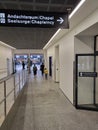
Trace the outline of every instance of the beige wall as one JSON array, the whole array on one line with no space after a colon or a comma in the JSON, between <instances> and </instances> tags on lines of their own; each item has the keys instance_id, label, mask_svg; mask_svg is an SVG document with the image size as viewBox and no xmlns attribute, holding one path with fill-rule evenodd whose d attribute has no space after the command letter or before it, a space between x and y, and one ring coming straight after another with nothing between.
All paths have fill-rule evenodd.
<instances>
[{"instance_id":1,"label":"beige wall","mask_svg":"<svg viewBox=\"0 0 98 130\"><path fill-rule=\"evenodd\" d=\"M14 50L13 54L44 54L44 51L41 49L37 50L39 49L18 49Z\"/></svg>"},{"instance_id":2,"label":"beige wall","mask_svg":"<svg viewBox=\"0 0 98 130\"><path fill-rule=\"evenodd\" d=\"M74 37L74 53L76 54L80 53L78 54L87 53L94 53L94 47L93 48L90 43L92 43L93 46L94 46L94 39L92 40L91 38L91 42L90 40L88 45L88 41L87 43L88 39L87 37L87 41L85 38L85 42L81 39L82 40L78 39L80 38ZM89 37L89 39L90 39L90 38Z\"/></svg>"},{"instance_id":3,"label":"beige wall","mask_svg":"<svg viewBox=\"0 0 98 130\"><path fill-rule=\"evenodd\" d=\"M10 75L13 71L12 62L12 49L8 47L4 46L0 43L0 79L6 76L7 76L7 69L9 69ZM7 59L9 59L9 68L7 68Z\"/></svg>"},{"instance_id":4,"label":"beige wall","mask_svg":"<svg viewBox=\"0 0 98 130\"><path fill-rule=\"evenodd\" d=\"M73 103L73 78L74 80L73 73L73 67L75 55L77 53L93 53L93 49L92 48L91 43L93 44L92 42L92 38L91 37L91 42L89 42L88 43L88 38L84 39L85 40L77 38L76 39L76 35L77 35L81 32L83 31L97 22L98 22L98 9L96 9L94 13L93 11L89 16L84 19L84 21L81 21L77 26L72 29L70 29L66 32L66 30L65 29L66 34L62 36L64 37L61 37L57 42L55 39L53 44L53 40L51 44L52 44L51 47L47 48L47 59L50 55L53 56L54 61L53 66L55 63L55 49L54 49L56 45L59 45L59 49L60 65L60 87L69 100ZM55 76L55 73L54 74Z\"/></svg>"},{"instance_id":5,"label":"beige wall","mask_svg":"<svg viewBox=\"0 0 98 130\"><path fill-rule=\"evenodd\" d=\"M73 103L73 69L74 53L74 38L72 34L70 32L70 34L62 39L60 45L60 87L62 90L72 103Z\"/></svg>"}]
</instances>

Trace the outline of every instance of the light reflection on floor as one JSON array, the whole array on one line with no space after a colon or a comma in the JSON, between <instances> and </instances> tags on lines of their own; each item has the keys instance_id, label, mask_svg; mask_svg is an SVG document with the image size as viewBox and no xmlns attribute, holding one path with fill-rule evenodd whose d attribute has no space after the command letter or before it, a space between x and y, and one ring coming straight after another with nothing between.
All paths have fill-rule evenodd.
<instances>
[{"instance_id":1,"label":"light reflection on floor","mask_svg":"<svg viewBox=\"0 0 98 130\"><path fill-rule=\"evenodd\" d=\"M21 71L23 69L22 65L16 65L16 72ZM38 72L37 70L37 76L41 76L40 65L36 65L37 67ZM32 75L33 73L33 64L30 68ZM25 69L28 70L27 67L27 65L25 65Z\"/></svg>"},{"instance_id":2,"label":"light reflection on floor","mask_svg":"<svg viewBox=\"0 0 98 130\"><path fill-rule=\"evenodd\" d=\"M19 71L23 69L22 65L20 64L21 65L16 65L16 71ZM36 65L38 70L40 70L40 65ZM25 65L25 69L27 69L27 65ZM33 69L33 65L32 64L31 69Z\"/></svg>"}]
</instances>

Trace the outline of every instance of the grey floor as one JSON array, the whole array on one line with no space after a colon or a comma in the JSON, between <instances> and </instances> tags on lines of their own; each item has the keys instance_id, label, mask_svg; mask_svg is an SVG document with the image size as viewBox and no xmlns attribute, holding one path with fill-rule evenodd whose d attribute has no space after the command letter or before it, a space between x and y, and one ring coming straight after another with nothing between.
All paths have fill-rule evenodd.
<instances>
[{"instance_id":1,"label":"grey floor","mask_svg":"<svg viewBox=\"0 0 98 130\"><path fill-rule=\"evenodd\" d=\"M46 80L40 76L38 78L38 76L34 78L32 74L31 74L29 78L29 82L27 87L26 87L21 100L21 105L20 105L16 115L12 123L11 129L9 130L98 130L98 112L87 111L81 110L76 110L69 101L68 101L59 88L59 84L58 83L54 83L51 79Z\"/></svg>"}]
</instances>

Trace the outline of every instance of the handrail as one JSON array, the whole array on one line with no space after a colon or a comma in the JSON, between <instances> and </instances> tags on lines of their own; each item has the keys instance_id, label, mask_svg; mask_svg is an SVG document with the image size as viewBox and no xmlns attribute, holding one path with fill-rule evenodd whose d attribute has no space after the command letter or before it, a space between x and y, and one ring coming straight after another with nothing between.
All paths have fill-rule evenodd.
<instances>
[{"instance_id":1,"label":"handrail","mask_svg":"<svg viewBox=\"0 0 98 130\"><path fill-rule=\"evenodd\" d=\"M4 82L4 81L9 79L14 76L21 73L22 72L27 70L21 70L23 71L19 71L13 74L7 76L1 79L0 78L0 83Z\"/></svg>"},{"instance_id":2,"label":"handrail","mask_svg":"<svg viewBox=\"0 0 98 130\"><path fill-rule=\"evenodd\" d=\"M0 106L3 107L3 110L0 110L0 125L2 124L8 113L10 105L11 107L15 101L17 97L21 91L27 80L27 71L25 70L20 71L18 72L8 76L1 79L0 80L0 85L4 85L2 87L0 86L1 95L3 95L1 98L0 102ZM9 96L11 100L12 99L11 101L7 101L9 100ZM6 105L9 104L9 106ZM3 121L2 119L3 117ZM9 81L11 82L8 82Z\"/></svg>"},{"instance_id":3,"label":"handrail","mask_svg":"<svg viewBox=\"0 0 98 130\"><path fill-rule=\"evenodd\" d=\"M1 75L3 73L7 73L7 71L0 71Z\"/></svg>"},{"instance_id":4,"label":"handrail","mask_svg":"<svg viewBox=\"0 0 98 130\"><path fill-rule=\"evenodd\" d=\"M10 75L1 79L0 78L0 83L1 83L11 78L11 76L12 78L14 74Z\"/></svg>"}]
</instances>

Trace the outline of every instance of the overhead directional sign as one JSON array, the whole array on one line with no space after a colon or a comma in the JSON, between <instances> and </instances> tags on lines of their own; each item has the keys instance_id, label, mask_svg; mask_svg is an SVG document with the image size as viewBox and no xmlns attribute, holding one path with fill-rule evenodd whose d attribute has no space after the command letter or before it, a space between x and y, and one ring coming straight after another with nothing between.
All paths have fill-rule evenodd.
<instances>
[{"instance_id":1,"label":"overhead directional sign","mask_svg":"<svg viewBox=\"0 0 98 130\"><path fill-rule=\"evenodd\" d=\"M58 17L60 18L56 20L60 23L58 24L62 24L64 21L64 19L62 17Z\"/></svg>"},{"instance_id":2,"label":"overhead directional sign","mask_svg":"<svg viewBox=\"0 0 98 130\"><path fill-rule=\"evenodd\" d=\"M59 13L55 12L57 13L53 12L38 12L28 11L12 10L0 10L0 26L9 26L13 27L11 26L20 27L33 27L48 28L69 28L68 18L68 14L67 12L61 13L57 12Z\"/></svg>"}]
</instances>

